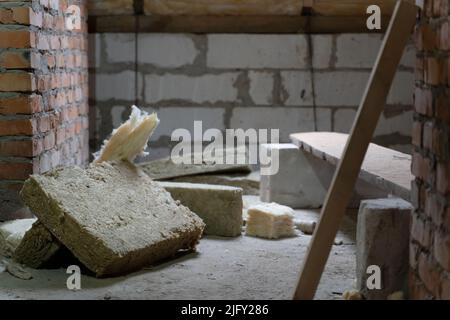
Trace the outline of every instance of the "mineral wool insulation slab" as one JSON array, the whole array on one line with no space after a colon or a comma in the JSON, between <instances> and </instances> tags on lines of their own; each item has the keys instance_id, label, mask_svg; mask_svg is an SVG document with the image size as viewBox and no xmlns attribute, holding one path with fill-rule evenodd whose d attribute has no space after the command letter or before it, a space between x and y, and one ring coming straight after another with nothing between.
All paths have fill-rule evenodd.
<instances>
[{"instance_id":1,"label":"mineral wool insulation slab","mask_svg":"<svg viewBox=\"0 0 450 320\"><path fill-rule=\"evenodd\" d=\"M170 192L173 198L180 201L184 205L188 207L202 218L206 225L205 234L220 236L233 237L241 235L241 231L243 223L242 210L243 210L242 189L226 186L202 184L167 182L160 182L160 185Z\"/></svg>"},{"instance_id":2,"label":"mineral wool insulation slab","mask_svg":"<svg viewBox=\"0 0 450 320\"><path fill-rule=\"evenodd\" d=\"M186 207L174 201L168 192L152 180L144 173L133 165L128 163L100 163L84 169L77 167L61 168L44 175L33 175L25 183L21 194L25 202L34 212L42 224L78 258L81 262L98 276L115 275L136 270L159 260L172 256L180 250L195 248L205 226L202 220Z\"/></svg>"},{"instance_id":3,"label":"mineral wool insulation slab","mask_svg":"<svg viewBox=\"0 0 450 320\"><path fill-rule=\"evenodd\" d=\"M18 262L32 268L40 268L46 265L46 263L52 259L58 252L64 248L62 244L51 234L41 222L37 221L33 225L31 229L26 232L22 240L16 250L15 250L13 258Z\"/></svg>"}]
</instances>

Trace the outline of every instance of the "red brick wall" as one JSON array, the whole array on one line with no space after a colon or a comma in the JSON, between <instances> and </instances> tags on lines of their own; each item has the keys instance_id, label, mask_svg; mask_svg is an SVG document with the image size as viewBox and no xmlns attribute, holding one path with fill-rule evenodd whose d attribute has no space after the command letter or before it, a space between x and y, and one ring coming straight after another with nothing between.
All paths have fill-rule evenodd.
<instances>
[{"instance_id":1,"label":"red brick wall","mask_svg":"<svg viewBox=\"0 0 450 320\"><path fill-rule=\"evenodd\" d=\"M448 76L450 65L449 52L450 48L449 21L449 0L426 0L416 32L417 58L415 100L415 110L413 130L413 139L414 149L412 171L416 178L412 186L412 196L415 209L412 226L412 239L410 247L410 296L414 299L450 299L450 155L450 80Z\"/></svg>"},{"instance_id":2,"label":"red brick wall","mask_svg":"<svg viewBox=\"0 0 450 320\"><path fill-rule=\"evenodd\" d=\"M88 136L87 37L85 0L48 0L8 1L0 0L0 221L21 216L26 213L21 204L18 194L24 180L32 173L43 173L57 166L73 164L84 165L88 158ZM69 5L76 5L80 7L83 19L81 30L68 30L65 23L66 11Z\"/></svg>"}]
</instances>

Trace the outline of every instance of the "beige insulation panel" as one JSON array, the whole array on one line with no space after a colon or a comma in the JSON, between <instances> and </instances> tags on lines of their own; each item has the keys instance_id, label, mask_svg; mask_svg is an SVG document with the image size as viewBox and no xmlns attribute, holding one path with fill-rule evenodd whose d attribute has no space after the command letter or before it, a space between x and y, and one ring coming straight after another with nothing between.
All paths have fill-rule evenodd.
<instances>
[{"instance_id":1,"label":"beige insulation panel","mask_svg":"<svg viewBox=\"0 0 450 320\"><path fill-rule=\"evenodd\" d=\"M202 220L194 213L174 200L171 195L139 169L129 163L114 163L104 162L100 164L92 164L86 169L75 167L59 168L43 175L32 175L24 184L21 194L24 201L36 215L40 221L51 234L70 250L79 261L98 276L118 275L137 270L160 260L174 256L179 251L194 250L205 226ZM30 254L34 254L43 247L39 244L30 244ZM52 251L44 249L45 256ZM33 261L40 261L42 254Z\"/></svg>"}]
</instances>

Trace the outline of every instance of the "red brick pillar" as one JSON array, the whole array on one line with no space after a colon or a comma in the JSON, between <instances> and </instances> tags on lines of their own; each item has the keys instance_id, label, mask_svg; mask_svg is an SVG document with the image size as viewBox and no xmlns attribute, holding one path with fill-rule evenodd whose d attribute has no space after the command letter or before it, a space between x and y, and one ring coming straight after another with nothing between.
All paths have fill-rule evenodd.
<instances>
[{"instance_id":1,"label":"red brick pillar","mask_svg":"<svg viewBox=\"0 0 450 320\"><path fill-rule=\"evenodd\" d=\"M88 140L87 33L85 0L30 0L28 1L0 1L0 221L20 217L28 213L22 206L18 194L24 180L32 173L43 173L57 166L74 164L84 165L88 158ZM66 21L70 5L76 5L80 8L82 18L81 29L67 30Z\"/></svg>"},{"instance_id":2,"label":"red brick pillar","mask_svg":"<svg viewBox=\"0 0 450 320\"><path fill-rule=\"evenodd\" d=\"M449 0L426 0L416 32L417 60L416 73L415 110L413 130L413 139L414 149L412 171L416 178L412 186L412 197L415 208L411 230L410 259L410 297L414 299L450 299L450 155L450 80L448 76L450 65L449 52L450 48L449 27Z\"/></svg>"}]
</instances>

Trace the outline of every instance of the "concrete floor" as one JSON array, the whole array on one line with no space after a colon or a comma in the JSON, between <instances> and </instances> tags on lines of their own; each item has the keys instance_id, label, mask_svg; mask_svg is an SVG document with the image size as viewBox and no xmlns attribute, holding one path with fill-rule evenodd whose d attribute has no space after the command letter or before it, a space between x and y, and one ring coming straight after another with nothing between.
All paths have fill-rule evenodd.
<instances>
[{"instance_id":1,"label":"concrete floor","mask_svg":"<svg viewBox=\"0 0 450 320\"><path fill-rule=\"evenodd\" d=\"M280 240L267 240L244 236L230 239L208 236L201 240L196 253L191 253L165 263L122 277L106 279L98 279L86 275L82 276L81 283L82 289L78 291L69 291L66 287L67 276L65 269L49 270L31 270L33 280L20 280L5 272L0 273L0 299L215 299L290 299L296 284L299 269L311 237L300 233L297 237ZM316 296L317 299L340 299L343 291L353 287L355 272L355 224L353 219L346 217L337 238ZM296 210L296 218L312 220L317 220L318 210ZM257 197L245 196L245 201L247 205L256 201Z\"/></svg>"}]
</instances>

